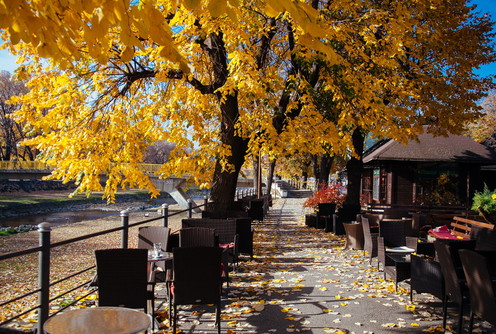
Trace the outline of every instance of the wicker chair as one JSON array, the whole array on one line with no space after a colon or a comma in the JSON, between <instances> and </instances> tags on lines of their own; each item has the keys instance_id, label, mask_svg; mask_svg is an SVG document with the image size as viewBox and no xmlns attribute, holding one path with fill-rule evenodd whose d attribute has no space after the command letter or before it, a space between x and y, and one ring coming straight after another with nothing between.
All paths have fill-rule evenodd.
<instances>
[{"instance_id":1,"label":"wicker chair","mask_svg":"<svg viewBox=\"0 0 496 334\"><path fill-rule=\"evenodd\" d=\"M328 232L332 232L331 228L330 223L332 220L334 212L335 214L336 204L334 203L319 203L318 205L317 218L317 228L325 228L327 233Z\"/></svg>"},{"instance_id":2,"label":"wicker chair","mask_svg":"<svg viewBox=\"0 0 496 334\"><path fill-rule=\"evenodd\" d=\"M153 316L154 312L154 301L153 284L149 284L147 270L148 251L145 249L104 249L95 251L98 282L98 302L99 306L119 306L131 308L142 309Z\"/></svg>"},{"instance_id":3,"label":"wicker chair","mask_svg":"<svg viewBox=\"0 0 496 334\"><path fill-rule=\"evenodd\" d=\"M345 233L343 223L348 222L354 221L360 212L360 207L358 206L345 204L343 207L339 208L336 214L332 214L333 224L333 231L335 235L344 235Z\"/></svg>"},{"instance_id":4,"label":"wicker chair","mask_svg":"<svg viewBox=\"0 0 496 334\"><path fill-rule=\"evenodd\" d=\"M474 315L476 315L482 319L496 326L496 293L495 288L491 280L490 267L490 263L486 257L474 251L462 249L459 252L464 272L467 279L467 284L469 289L469 293L471 301L471 311L469 329L469 333L472 333Z\"/></svg>"},{"instance_id":5,"label":"wicker chair","mask_svg":"<svg viewBox=\"0 0 496 334\"><path fill-rule=\"evenodd\" d=\"M183 228L179 230L179 247L183 248L186 247L215 247L223 250L222 255L222 263L223 273L222 277L223 281L229 285L229 274L230 270L229 263L229 255L227 251L219 247L219 239L216 234L216 230L212 228L194 227L188 228Z\"/></svg>"},{"instance_id":6,"label":"wicker chair","mask_svg":"<svg viewBox=\"0 0 496 334\"><path fill-rule=\"evenodd\" d=\"M410 299L413 303L413 291L420 293L429 293L441 300L444 300L444 283L439 263L431 258L413 254L411 254L410 292Z\"/></svg>"},{"instance_id":7,"label":"wicker chair","mask_svg":"<svg viewBox=\"0 0 496 334\"><path fill-rule=\"evenodd\" d=\"M162 251L166 252L168 248L168 244L170 233L170 228L166 227L158 226L149 226L145 227L140 227L138 234L138 243L137 248L143 248L149 250L153 249L154 243L161 243ZM163 282L166 280L165 276L166 270L165 265L165 261L159 261L157 262L153 262L153 268L151 269L155 271L155 281L159 281Z\"/></svg>"},{"instance_id":8,"label":"wicker chair","mask_svg":"<svg viewBox=\"0 0 496 334\"><path fill-rule=\"evenodd\" d=\"M190 228L183 228L179 230L179 247L218 247L218 239L216 238L215 229L211 228L188 227Z\"/></svg>"},{"instance_id":9,"label":"wicker chair","mask_svg":"<svg viewBox=\"0 0 496 334\"><path fill-rule=\"evenodd\" d=\"M237 233L238 229L238 223L237 219L218 219L198 218L182 219L182 228L196 227L213 228L218 239L219 245L220 246L226 249L227 262L232 263L234 268L238 264L239 245L241 236ZM251 227L251 218L249 222ZM247 221L245 217L244 221ZM239 224L241 224L240 220Z\"/></svg>"},{"instance_id":10,"label":"wicker chair","mask_svg":"<svg viewBox=\"0 0 496 334\"><path fill-rule=\"evenodd\" d=\"M377 241L378 233L372 233L370 227L369 223L369 219L365 216L367 215L362 215L361 218L362 225L364 237L364 257L367 253L369 257L370 264L372 264L372 259L377 256Z\"/></svg>"},{"instance_id":11,"label":"wicker chair","mask_svg":"<svg viewBox=\"0 0 496 334\"><path fill-rule=\"evenodd\" d=\"M177 305L208 304L215 304L216 308L216 323L219 334L221 330L220 322L221 302L221 273L219 269L221 265L221 257L222 249L218 247L181 247L173 249L174 265L174 278L169 298L169 309L172 313L170 318L173 324L173 333L176 333L177 321Z\"/></svg>"},{"instance_id":12,"label":"wicker chair","mask_svg":"<svg viewBox=\"0 0 496 334\"><path fill-rule=\"evenodd\" d=\"M464 306L470 302L468 287L458 254L458 249L469 248L473 249L476 243L463 241L455 242L444 242L439 240L434 242L436 252L436 256L439 262L443 276L445 291L443 302L443 328L446 328L447 314L447 308L448 300L453 302L458 305L458 312L459 316L458 321L458 328L457 333L462 333L463 323L463 318Z\"/></svg>"},{"instance_id":13,"label":"wicker chair","mask_svg":"<svg viewBox=\"0 0 496 334\"><path fill-rule=\"evenodd\" d=\"M381 263L384 267L386 264L386 258L387 248L390 247L392 248L397 247L406 246L406 237L411 236L412 232L411 224L411 220L400 220L396 221L381 221L379 224L379 235L377 239L377 246L378 268L379 269Z\"/></svg>"}]
</instances>

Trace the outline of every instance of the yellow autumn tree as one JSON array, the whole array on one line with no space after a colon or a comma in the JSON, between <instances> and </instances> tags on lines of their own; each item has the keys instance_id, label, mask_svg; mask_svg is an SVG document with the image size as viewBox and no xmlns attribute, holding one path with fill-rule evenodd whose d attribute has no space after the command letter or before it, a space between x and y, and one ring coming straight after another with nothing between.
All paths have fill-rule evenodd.
<instances>
[{"instance_id":1,"label":"yellow autumn tree","mask_svg":"<svg viewBox=\"0 0 496 334\"><path fill-rule=\"evenodd\" d=\"M272 158L294 152L343 154L352 148L352 135L360 131L403 141L419 133L426 122L436 125L438 130L459 133L465 123L474 119L477 101L491 85L490 79L473 76L472 69L495 59L490 42L492 24L489 18L475 12L463 0L391 1L368 0L357 2L344 0L320 1L263 0L259 1L226 0L60 1L0 0L0 26L6 46L17 52L22 63L17 72L18 78L29 79L30 92L16 101L25 106L16 114L17 119L29 125L25 131L40 134L29 142L42 152L39 158L56 167L53 178L78 181L80 192L101 191L100 174L109 175L103 191L110 200L119 188L140 187L158 193L139 165L148 146L161 140L174 143L174 149L160 171L161 176L188 175L199 185L210 187L216 211L225 212L233 201L238 173L247 157L265 153ZM321 96L332 102L332 118L322 107Z\"/></svg>"}]
</instances>

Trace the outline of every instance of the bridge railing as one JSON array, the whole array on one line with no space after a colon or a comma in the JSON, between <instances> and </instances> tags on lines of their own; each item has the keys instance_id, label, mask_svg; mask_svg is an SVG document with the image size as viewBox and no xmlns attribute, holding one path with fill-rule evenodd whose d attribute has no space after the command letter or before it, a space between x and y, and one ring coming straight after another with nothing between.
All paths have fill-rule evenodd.
<instances>
[{"instance_id":1,"label":"bridge railing","mask_svg":"<svg viewBox=\"0 0 496 334\"><path fill-rule=\"evenodd\" d=\"M116 232L121 232L120 248L128 248L129 240L129 230L142 225L158 221L164 226L168 226L168 221L170 217L181 214L186 213L190 219L193 215L193 209L206 207L208 203L208 198L205 198L203 204L197 205L190 199L188 209L169 213L168 204L163 204L161 208L161 215L157 217L129 224L129 216L130 212L125 210L120 212L121 222L121 226L94 233L89 234L58 242L51 243L51 228L49 223L42 223L38 225L39 237L39 246L21 251L0 255L0 262L21 257L26 255L38 253L38 288L5 301L0 301L0 309L7 309L13 303L18 302L30 296L38 294L38 304L22 311L22 312L9 317L4 317L0 322L0 326L7 324L31 312L37 312L37 333L43 333L42 327L48 317L58 313L76 304L90 295L95 292L96 288L89 290L82 295L78 295L72 302L66 304L50 315L50 305L56 301L78 290L83 289L88 286L91 280L83 278L96 269L94 265L70 274L53 282L50 281L52 265L51 258L54 249L63 246L105 235ZM59 292L57 287L57 296L50 298L52 288L78 276L81 277L76 286L71 286L67 291Z\"/></svg>"},{"instance_id":2,"label":"bridge railing","mask_svg":"<svg viewBox=\"0 0 496 334\"><path fill-rule=\"evenodd\" d=\"M33 170L49 170L53 169L53 168L46 164L42 162L38 161L0 161L0 169L13 170L22 170L26 169Z\"/></svg>"},{"instance_id":3,"label":"bridge railing","mask_svg":"<svg viewBox=\"0 0 496 334\"><path fill-rule=\"evenodd\" d=\"M9 170L53 170L54 167L42 162L38 161L19 161L0 161L0 169ZM152 174L160 170L162 166L161 164L147 164L143 163L139 164L139 168L144 172Z\"/></svg>"}]
</instances>

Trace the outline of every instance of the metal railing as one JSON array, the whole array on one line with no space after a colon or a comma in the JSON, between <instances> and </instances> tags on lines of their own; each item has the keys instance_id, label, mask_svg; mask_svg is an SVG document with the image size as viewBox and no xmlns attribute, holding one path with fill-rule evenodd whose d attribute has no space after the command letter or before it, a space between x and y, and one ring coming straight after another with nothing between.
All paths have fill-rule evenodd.
<instances>
[{"instance_id":1,"label":"metal railing","mask_svg":"<svg viewBox=\"0 0 496 334\"><path fill-rule=\"evenodd\" d=\"M303 181L299 179L290 179L286 181L292 186L298 189L307 189L312 191L316 191L317 190L317 186L316 182L312 180L308 181Z\"/></svg>"},{"instance_id":2,"label":"metal railing","mask_svg":"<svg viewBox=\"0 0 496 334\"><path fill-rule=\"evenodd\" d=\"M163 226L168 226L168 218L183 213L188 213L188 218L192 217L194 209L204 207L209 203L206 197L202 205L195 205L191 199L189 202L188 209L179 211L169 214L168 204L163 204L161 208L161 216L130 224L129 219L130 212L125 210L120 212L121 222L122 226L101 231L54 243L51 242L51 228L49 223L42 223L38 225L39 229L39 246L21 251L0 255L0 261L2 261L30 254L38 253L38 288L6 301L0 303L1 308L35 294L38 294L38 304L34 306L0 322L0 326L11 322L33 311L37 310L38 314L37 329L37 333L43 333L42 326L49 316L56 314L74 305L94 292L94 290L84 295L80 296L72 302L62 307L52 314L49 314L50 308L50 304L57 300L78 289L88 286L91 280L85 281L61 293L58 293L56 297L50 299L50 289L59 284L77 276L95 269L94 265L71 274L54 282L50 282L51 261L51 254L53 249L59 247L111 233L121 231L121 248L128 248L129 238L129 229L159 220L160 220Z\"/></svg>"},{"instance_id":3,"label":"metal railing","mask_svg":"<svg viewBox=\"0 0 496 334\"><path fill-rule=\"evenodd\" d=\"M49 223L42 223L38 225L39 237L39 246L21 251L0 255L0 262L6 260L13 259L22 256L38 253L38 288L11 299L0 302L0 309L8 305L33 295L37 293L38 299L38 304L13 316L0 321L0 326L11 322L33 311L37 310L38 314L37 329L37 333L43 333L42 327L44 323L49 317L62 311L76 304L88 296L95 292L96 288L83 295L78 296L75 300L62 307L50 315L50 305L55 301L77 290L89 285L92 280L87 280L73 287L66 291L59 293L54 298L50 298L50 292L51 288L70 279L88 272L95 269L95 265L83 269L73 273L54 282L50 282L51 265L51 258L52 250L55 248L104 235L120 231L121 233L120 248L128 248L129 240L129 229L159 220L163 226L167 227L169 222L169 218L176 215L187 213L188 218L192 218L194 209L201 208L207 208L209 202L206 196L203 204L197 205L190 199L188 203L188 209L177 211L173 213L169 213L169 208L167 204L161 205L161 215L153 218L129 224L129 216L130 212L126 210L120 212L121 222L121 226L53 243L51 241L51 228ZM236 191L235 199L239 199L256 194L256 189L240 189Z\"/></svg>"}]
</instances>

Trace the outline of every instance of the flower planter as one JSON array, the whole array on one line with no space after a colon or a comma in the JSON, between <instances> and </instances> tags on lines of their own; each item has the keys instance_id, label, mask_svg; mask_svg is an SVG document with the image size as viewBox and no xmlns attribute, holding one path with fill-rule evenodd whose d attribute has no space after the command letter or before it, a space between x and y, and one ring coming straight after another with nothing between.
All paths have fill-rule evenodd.
<instances>
[{"instance_id":1,"label":"flower planter","mask_svg":"<svg viewBox=\"0 0 496 334\"><path fill-rule=\"evenodd\" d=\"M317 215L314 213L310 214L306 214L305 217L305 225L309 226L310 227L316 227L317 225Z\"/></svg>"}]
</instances>

